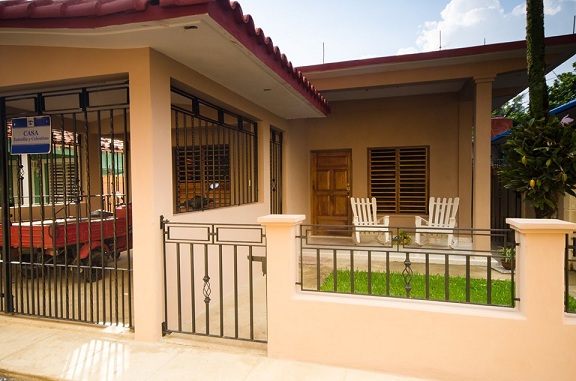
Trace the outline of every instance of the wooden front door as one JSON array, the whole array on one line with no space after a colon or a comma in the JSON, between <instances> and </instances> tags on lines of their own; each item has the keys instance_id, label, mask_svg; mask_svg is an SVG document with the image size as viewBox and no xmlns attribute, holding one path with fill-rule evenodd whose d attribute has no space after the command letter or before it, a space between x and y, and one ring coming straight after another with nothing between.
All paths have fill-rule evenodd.
<instances>
[{"instance_id":1,"label":"wooden front door","mask_svg":"<svg viewBox=\"0 0 576 381\"><path fill-rule=\"evenodd\" d=\"M329 151L312 151L311 156L312 202L312 223L324 225L349 225L351 222L349 201L351 182L351 150L331 150Z\"/></svg>"}]
</instances>

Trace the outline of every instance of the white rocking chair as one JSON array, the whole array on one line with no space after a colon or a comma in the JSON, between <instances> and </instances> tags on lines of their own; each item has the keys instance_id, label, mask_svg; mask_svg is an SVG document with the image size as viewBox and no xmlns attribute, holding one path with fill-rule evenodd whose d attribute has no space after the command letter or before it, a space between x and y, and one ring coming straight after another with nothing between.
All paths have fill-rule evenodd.
<instances>
[{"instance_id":1,"label":"white rocking chair","mask_svg":"<svg viewBox=\"0 0 576 381\"><path fill-rule=\"evenodd\" d=\"M456 225L456 216L459 204L459 197L451 198L437 198L431 197L429 201L429 216L427 220L419 216L415 216L415 243L422 246L422 234L434 238L442 236L446 236L446 246L454 247L455 243L454 234L454 229Z\"/></svg>"},{"instance_id":2,"label":"white rocking chair","mask_svg":"<svg viewBox=\"0 0 576 381\"><path fill-rule=\"evenodd\" d=\"M375 197L369 198L350 198L353 214L353 218L354 232L352 236L353 239L356 244L360 243L360 234L375 234L378 241L383 244L390 241L390 233L388 228L389 222L389 216L385 216L378 219L377 216L377 205Z\"/></svg>"}]
</instances>

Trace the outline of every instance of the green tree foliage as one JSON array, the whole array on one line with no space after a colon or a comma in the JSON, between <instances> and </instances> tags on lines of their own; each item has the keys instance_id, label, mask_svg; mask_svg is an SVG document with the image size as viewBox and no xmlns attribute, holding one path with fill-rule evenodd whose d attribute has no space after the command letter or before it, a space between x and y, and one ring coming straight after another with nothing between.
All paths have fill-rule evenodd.
<instances>
[{"instance_id":1,"label":"green tree foliage","mask_svg":"<svg viewBox=\"0 0 576 381\"><path fill-rule=\"evenodd\" d=\"M493 116L497 116L509 118L516 122L520 120L525 119L529 116L523 104L524 94L520 94L497 109L493 112Z\"/></svg>"},{"instance_id":2,"label":"green tree foliage","mask_svg":"<svg viewBox=\"0 0 576 381\"><path fill-rule=\"evenodd\" d=\"M548 114L548 92L545 81L543 0L527 0L527 27L526 31L527 49L527 59L530 103L530 118L522 118L512 129L510 136L504 147L506 162L500 173L505 187L521 192L534 209L538 218L551 218L557 216L559 198L567 193L575 197L576 179L576 129L572 126L563 126L557 118ZM565 77L553 86L554 92L560 94L560 83L568 82L571 77Z\"/></svg>"},{"instance_id":3,"label":"green tree foliage","mask_svg":"<svg viewBox=\"0 0 576 381\"><path fill-rule=\"evenodd\" d=\"M566 126L561 124L557 118L551 117L546 120L531 119L512 127L511 137L505 144L506 165L499 171L506 188L521 192L534 209L537 218L551 218L557 215L559 197L567 194L575 196L576 182L576 128L572 125Z\"/></svg>"},{"instance_id":4,"label":"green tree foliage","mask_svg":"<svg viewBox=\"0 0 576 381\"><path fill-rule=\"evenodd\" d=\"M550 110L563 105L576 99L576 61L572 63L572 72L567 72L559 74L551 86L548 87L548 97ZM529 115L528 111L524 105L525 94L523 92L498 108L493 112L493 116L506 117L512 119L516 125L519 121L529 119Z\"/></svg>"},{"instance_id":5,"label":"green tree foliage","mask_svg":"<svg viewBox=\"0 0 576 381\"><path fill-rule=\"evenodd\" d=\"M551 110L576 99L576 61L572 65L572 72L568 72L559 74L550 87L548 96Z\"/></svg>"}]
</instances>

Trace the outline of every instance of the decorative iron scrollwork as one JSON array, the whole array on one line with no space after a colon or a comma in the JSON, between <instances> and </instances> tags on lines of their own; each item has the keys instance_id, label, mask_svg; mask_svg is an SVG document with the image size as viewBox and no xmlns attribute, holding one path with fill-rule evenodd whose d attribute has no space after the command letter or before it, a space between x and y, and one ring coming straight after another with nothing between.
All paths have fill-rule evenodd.
<instances>
[{"instance_id":1,"label":"decorative iron scrollwork","mask_svg":"<svg viewBox=\"0 0 576 381\"><path fill-rule=\"evenodd\" d=\"M406 258L404 262L405 267L403 271L402 270L402 275L405 283L406 297L410 298L411 288L412 290L411 282L413 278L413 271L411 268L411 263L409 255L409 253L406 253Z\"/></svg>"},{"instance_id":2,"label":"decorative iron scrollwork","mask_svg":"<svg viewBox=\"0 0 576 381\"><path fill-rule=\"evenodd\" d=\"M203 294L205 297L204 302L207 304L209 304L211 300L210 296L211 294L210 282L210 277L207 275L205 275L203 279L204 283L203 290Z\"/></svg>"}]
</instances>

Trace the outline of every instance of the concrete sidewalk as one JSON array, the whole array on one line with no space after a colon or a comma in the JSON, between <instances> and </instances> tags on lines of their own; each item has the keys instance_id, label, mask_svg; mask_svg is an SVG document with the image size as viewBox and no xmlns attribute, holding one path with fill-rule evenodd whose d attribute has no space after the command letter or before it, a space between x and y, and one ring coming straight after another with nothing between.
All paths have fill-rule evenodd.
<instances>
[{"instance_id":1,"label":"concrete sidewalk","mask_svg":"<svg viewBox=\"0 0 576 381\"><path fill-rule=\"evenodd\" d=\"M265 344L240 342L221 339L168 336L155 343L144 343L135 341L132 333L126 329L96 327L0 315L0 379L7 374L16 373L15 380L96 380L103 381L122 380L147 381L168 380L172 381L187 380L272 380L303 381L308 380L355 381L418 380L414 378L394 376L381 373L267 358ZM27 375L38 377L28 379Z\"/></svg>"}]
</instances>

